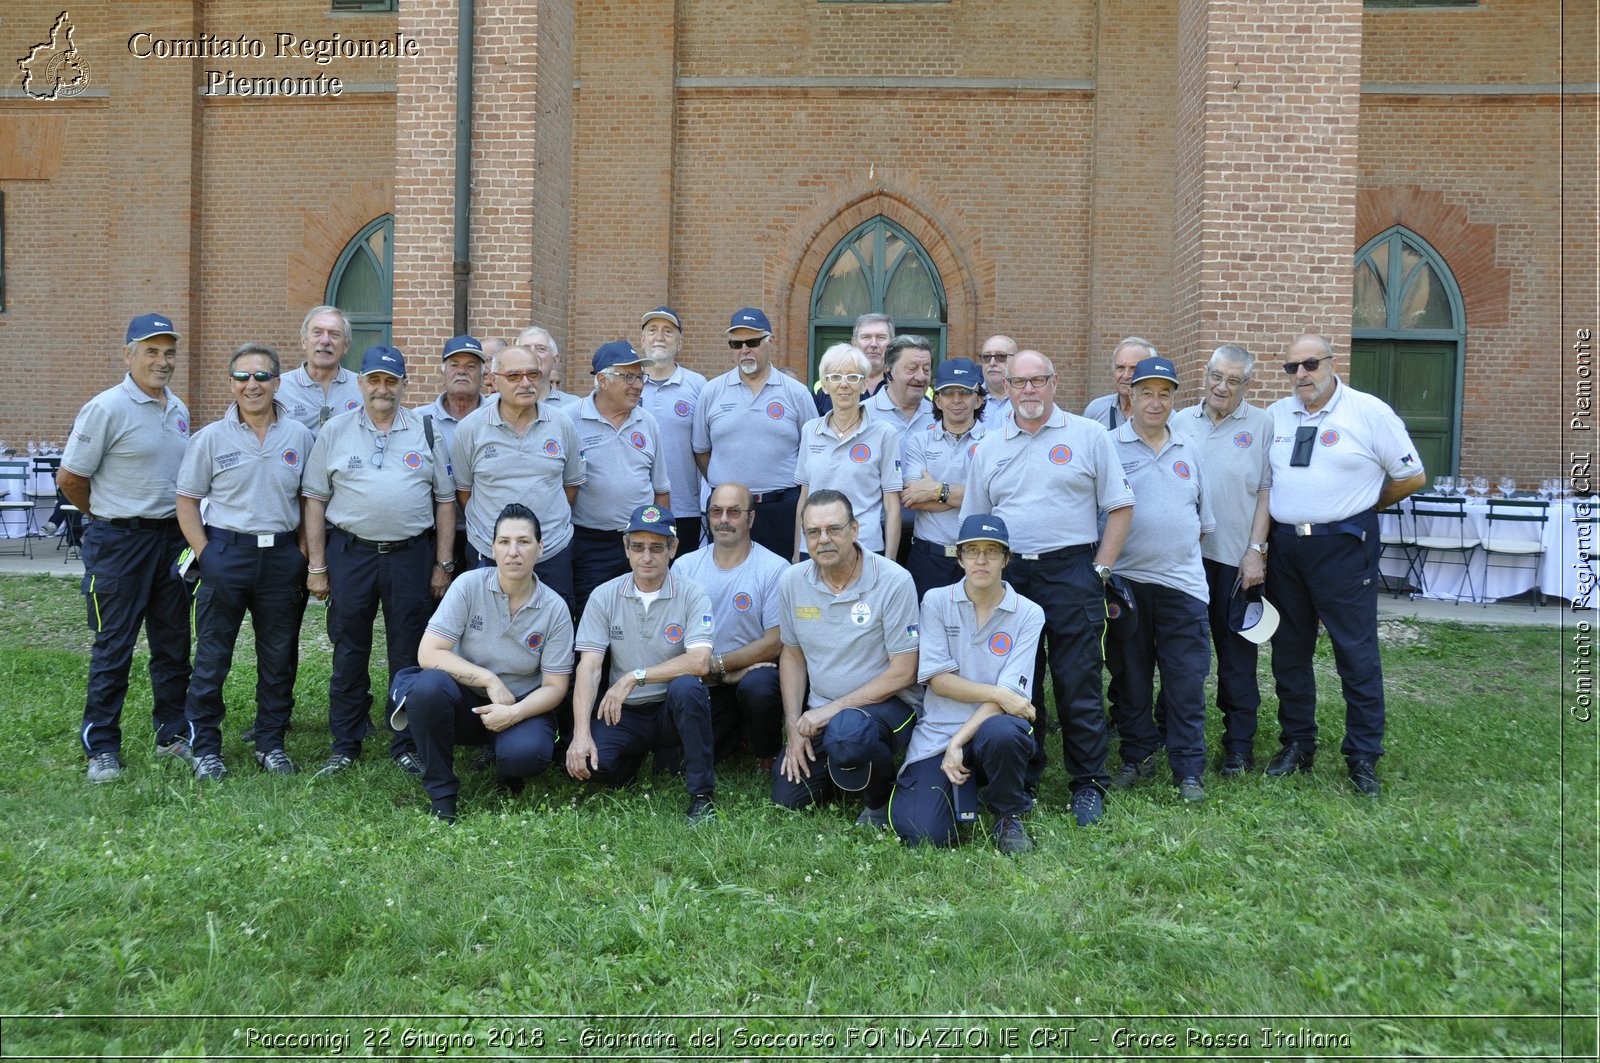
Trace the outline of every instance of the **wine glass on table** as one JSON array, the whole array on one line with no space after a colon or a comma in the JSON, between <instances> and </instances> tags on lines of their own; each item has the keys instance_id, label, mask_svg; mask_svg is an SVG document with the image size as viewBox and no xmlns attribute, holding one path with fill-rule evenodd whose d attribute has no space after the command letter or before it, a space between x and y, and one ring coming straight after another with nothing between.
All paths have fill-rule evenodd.
<instances>
[{"instance_id":1,"label":"wine glass on table","mask_svg":"<svg viewBox=\"0 0 1600 1063\"><path fill-rule=\"evenodd\" d=\"M1442 475L1435 478L1434 488L1437 495L1447 497L1451 495L1455 486L1455 480L1453 476Z\"/></svg>"},{"instance_id":2,"label":"wine glass on table","mask_svg":"<svg viewBox=\"0 0 1600 1063\"><path fill-rule=\"evenodd\" d=\"M1487 495L1489 488L1489 482L1487 477L1483 476L1475 476L1471 482L1471 489L1480 499Z\"/></svg>"},{"instance_id":3,"label":"wine glass on table","mask_svg":"<svg viewBox=\"0 0 1600 1063\"><path fill-rule=\"evenodd\" d=\"M1497 485L1500 491L1502 498L1507 499L1512 498L1516 490L1516 481L1510 475L1500 478Z\"/></svg>"}]
</instances>

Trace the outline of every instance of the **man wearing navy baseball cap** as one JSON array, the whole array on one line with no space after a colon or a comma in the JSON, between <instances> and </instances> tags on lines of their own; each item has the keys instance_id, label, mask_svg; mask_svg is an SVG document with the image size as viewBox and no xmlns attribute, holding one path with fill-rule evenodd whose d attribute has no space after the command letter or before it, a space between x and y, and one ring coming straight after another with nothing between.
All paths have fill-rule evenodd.
<instances>
[{"instance_id":1,"label":"man wearing navy baseball cap","mask_svg":"<svg viewBox=\"0 0 1600 1063\"><path fill-rule=\"evenodd\" d=\"M906 843L955 844L958 825L975 819L978 788L983 787L983 800L996 817L990 834L997 848L1008 854L1031 851L1034 845L1020 819L1034 804L1024 787L1028 764L1034 749L1030 684L1044 623L1043 610L1001 579L1010 557L1009 533L1003 519L988 513L970 515L961 524L957 538L963 581L930 592L922 600L918 680L928 687L889 806L890 823Z\"/></svg>"},{"instance_id":2,"label":"man wearing navy baseball cap","mask_svg":"<svg viewBox=\"0 0 1600 1063\"><path fill-rule=\"evenodd\" d=\"M693 412L707 381L703 375L678 363L682 340L682 323L677 313L665 305L643 314L639 350L645 357L645 387L641 405L657 420L671 487L670 505L677 525L678 539L688 551L696 548L701 538L701 480L693 449Z\"/></svg>"},{"instance_id":3,"label":"man wearing navy baseball cap","mask_svg":"<svg viewBox=\"0 0 1600 1063\"><path fill-rule=\"evenodd\" d=\"M432 403L415 409L427 424L430 419L435 432L443 441L447 455L452 444L457 423L489 401L482 389L485 367L494 344L498 343L500 350L506 346L503 341L486 340L481 342L471 335L459 335L446 340L441 353L444 389ZM453 563L453 572L466 569L466 541L464 513L457 507Z\"/></svg>"},{"instance_id":4,"label":"man wearing navy baseball cap","mask_svg":"<svg viewBox=\"0 0 1600 1063\"><path fill-rule=\"evenodd\" d=\"M307 588L312 597L328 601L327 630L335 652L329 688L329 727L333 747L319 774L325 777L345 770L360 756L362 740L371 731L369 667L376 615L381 605L386 623L386 660L390 678L417 664L417 649L434 605L448 587L454 566L455 497L445 440L418 415L403 408L407 369L401 350L375 345L364 353L359 376L363 408L331 418L319 435L306 464L302 485L308 558ZM390 755L406 773L419 777L423 771L409 732L391 732Z\"/></svg>"},{"instance_id":5,"label":"man wearing navy baseball cap","mask_svg":"<svg viewBox=\"0 0 1600 1063\"><path fill-rule=\"evenodd\" d=\"M983 371L968 358L947 359L938 369L934 381L934 423L908 433L902 446L903 504L914 513L913 535L905 566L913 578L919 598L936 587L947 586L963 577L956 555L956 535L961 525L959 515L972 453L985 431L982 417L986 402Z\"/></svg>"},{"instance_id":6,"label":"man wearing navy baseball cap","mask_svg":"<svg viewBox=\"0 0 1600 1063\"><path fill-rule=\"evenodd\" d=\"M187 408L168 386L175 370L179 335L171 319L155 312L133 317L126 331L124 358L129 370L118 384L89 399L76 416L56 479L62 494L91 521L83 534L84 590L94 637L80 738L88 760L88 782L112 782L122 775L120 716L128 687L132 655L142 625L148 637L156 754L192 763L183 706L190 675L190 628L187 589L171 568L185 544L176 520L176 479L188 445L191 420Z\"/></svg>"},{"instance_id":7,"label":"man wearing navy baseball cap","mask_svg":"<svg viewBox=\"0 0 1600 1063\"><path fill-rule=\"evenodd\" d=\"M751 538L783 558L792 560L796 554L793 532L799 489L795 473L803 425L815 415L816 406L807 387L772 364L773 334L767 315L759 308L745 307L732 314L726 333L736 368L708 381L696 405L692 435L696 464L712 489L723 482L745 483L753 492L756 518Z\"/></svg>"},{"instance_id":8,"label":"man wearing navy baseball cap","mask_svg":"<svg viewBox=\"0 0 1600 1063\"><path fill-rule=\"evenodd\" d=\"M691 827L715 818L715 749L709 696L700 678L708 673L714 640L713 614L706 592L697 584L670 574L669 567L677 546L671 511L653 504L636 507L626 526L625 544L631 571L596 588L582 617L575 641L578 661L573 698L573 738L567 754L567 769L571 777L622 786L632 779L646 754L681 746L686 788L691 796L686 819ZM601 688L601 668L609 653L609 686Z\"/></svg>"}]
</instances>

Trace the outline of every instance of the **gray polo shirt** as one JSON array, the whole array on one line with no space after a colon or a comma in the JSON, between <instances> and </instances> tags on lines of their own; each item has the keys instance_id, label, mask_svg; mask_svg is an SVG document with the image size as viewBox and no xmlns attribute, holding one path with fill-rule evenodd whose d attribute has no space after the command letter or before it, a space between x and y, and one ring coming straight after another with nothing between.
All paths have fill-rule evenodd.
<instances>
[{"instance_id":1,"label":"gray polo shirt","mask_svg":"<svg viewBox=\"0 0 1600 1063\"><path fill-rule=\"evenodd\" d=\"M925 685L932 677L949 672L975 683L1003 686L1030 698L1036 653L1044 623L1043 609L1005 583L1001 601L981 627L963 580L954 585L933 589L924 597L921 608L921 641L918 680ZM978 709L978 703L955 701L928 688L921 713L910 740L904 764L942 755L950 741Z\"/></svg>"},{"instance_id":2,"label":"gray polo shirt","mask_svg":"<svg viewBox=\"0 0 1600 1063\"><path fill-rule=\"evenodd\" d=\"M670 484L658 426L654 417L638 405L630 411L619 429L598 411L593 394L583 399L574 418L587 477L572 506L572 522L585 528L604 531L625 531L634 508L653 502L656 494L669 492Z\"/></svg>"},{"instance_id":3,"label":"gray polo shirt","mask_svg":"<svg viewBox=\"0 0 1600 1063\"><path fill-rule=\"evenodd\" d=\"M274 534L293 531L301 525L300 488L304 465L315 440L309 428L289 417L281 404L275 406L276 417L262 441L241 418L236 404L230 405L223 418L197 431L185 456L176 483L177 494L209 502L204 522L209 526L250 535Z\"/></svg>"},{"instance_id":4,"label":"gray polo shirt","mask_svg":"<svg viewBox=\"0 0 1600 1063\"><path fill-rule=\"evenodd\" d=\"M541 581L536 581L533 597L512 615L508 597L501 588L496 568L469 570L453 580L427 626L427 630L451 641L454 654L495 674L519 700L542 685L542 673L571 674L574 662L574 635L570 614L562 598Z\"/></svg>"},{"instance_id":5,"label":"gray polo shirt","mask_svg":"<svg viewBox=\"0 0 1600 1063\"><path fill-rule=\"evenodd\" d=\"M890 657L918 651L920 619L911 575L892 561L863 550L860 573L856 581L836 595L821 579L812 560L791 566L779 580L780 636L784 645L799 648L805 656L809 683L807 708L817 708L866 684L888 667ZM911 707L922 703L922 686L913 683L895 694Z\"/></svg>"},{"instance_id":6,"label":"gray polo shirt","mask_svg":"<svg viewBox=\"0 0 1600 1063\"><path fill-rule=\"evenodd\" d=\"M305 362L300 367L282 375L275 400L285 407L290 417L300 422L316 434L324 423L336 415L361 408L363 401L358 382L357 374L341 366L325 392L323 386L311 378L307 371ZM325 406L329 412L325 417L322 412Z\"/></svg>"},{"instance_id":7,"label":"gray polo shirt","mask_svg":"<svg viewBox=\"0 0 1600 1063\"><path fill-rule=\"evenodd\" d=\"M89 479L93 515L100 518L169 518L175 515L176 480L189 443L190 417L185 404L169 389L164 389L165 406L125 376L120 383L96 395L81 408L73 424L60 466L75 475Z\"/></svg>"},{"instance_id":8,"label":"gray polo shirt","mask_svg":"<svg viewBox=\"0 0 1600 1063\"><path fill-rule=\"evenodd\" d=\"M445 402L445 397L442 393L432 403L417 407L413 411L419 418L424 415L432 416L436 435L443 439L447 456L453 443L455 429L463 418L455 418L449 412ZM489 400L490 396L480 394L478 404L468 415L486 404Z\"/></svg>"},{"instance_id":9,"label":"gray polo shirt","mask_svg":"<svg viewBox=\"0 0 1600 1063\"><path fill-rule=\"evenodd\" d=\"M1012 406L1011 401L1008 395L997 397L986 393L985 405L979 422L990 430L997 430L1003 425L1007 415L1011 412Z\"/></svg>"},{"instance_id":10,"label":"gray polo shirt","mask_svg":"<svg viewBox=\"0 0 1600 1063\"><path fill-rule=\"evenodd\" d=\"M773 366L760 390L752 394L737 369L708 380L696 406L692 438L695 453L710 453L707 480L712 487L729 481L743 483L755 493L779 491L796 485L793 475L803 425L816 415L816 406L805 385Z\"/></svg>"},{"instance_id":11,"label":"gray polo shirt","mask_svg":"<svg viewBox=\"0 0 1600 1063\"><path fill-rule=\"evenodd\" d=\"M1258 491L1271 488L1270 444L1272 437L1272 420L1266 410L1242 402L1232 414L1215 424L1206 413L1203 403L1178 412L1168 425L1183 434L1196 449L1205 472L1202 485L1215 520L1215 528L1204 536L1201 545L1203 557L1230 566L1238 566L1248 547Z\"/></svg>"},{"instance_id":12,"label":"gray polo shirt","mask_svg":"<svg viewBox=\"0 0 1600 1063\"><path fill-rule=\"evenodd\" d=\"M1111 434L1124 473L1138 497L1128 537L1114 567L1115 573L1133 581L1173 588L1204 602L1210 598L1201 558L1200 537L1215 526L1202 485L1200 450L1179 433L1173 431L1158 453L1136 434L1132 422L1125 422Z\"/></svg>"},{"instance_id":13,"label":"gray polo shirt","mask_svg":"<svg viewBox=\"0 0 1600 1063\"><path fill-rule=\"evenodd\" d=\"M571 417L576 416L579 403L582 401L582 396L575 395L564 391L552 384L548 395L540 402Z\"/></svg>"},{"instance_id":14,"label":"gray polo shirt","mask_svg":"<svg viewBox=\"0 0 1600 1063\"><path fill-rule=\"evenodd\" d=\"M920 398L917 412L909 418L894 404L889 395L889 387L887 382L863 402L872 416L880 420L884 420L896 426L902 439L907 435L923 428L932 423L934 409L931 401L927 397Z\"/></svg>"},{"instance_id":15,"label":"gray polo shirt","mask_svg":"<svg viewBox=\"0 0 1600 1063\"><path fill-rule=\"evenodd\" d=\"M540 519L545 557L565 549L572 537L571 511L564 488L585 482L585 469L578 435L570 419L539 401L535 420L522 436L501 417L498 394L458 423L451 449L451 468L457 489L471 492L465 513L470 544L483 556L492 556L493 523L505 505L516 501L530 507Z\"/></svg>"},{"instance_id":16,"label":"gray polo shirt","mask_svg":"<svg viewBox=\"0 0 1600 1063\"><path fill-rule=\"evenodd\" d=\"M906 483L922 479L925 473L942 482L964 486L977 444L988 433L985 424L977 422L959 437L947 430L941 422L935 422L906 436L902 451L902 469ZM914 531L916 539L938 545L956 544L960 526L960 509L949 509L940 512L915 511Z\"/></svg>"},{"instance_id":17,"label":"gray polo shirt","mask_svg":"<svg viewBox=\"0 0 1600 1063\"><path fill-rule=\"evenodd\" d=\"M900 456L901 433L896 426L863 408L862 420L848 436L842 437L829 425L827 416L812 418L804 427L795 472L796 483L807 486L811 492L826 489L838 490L849 499L859 526L859 540L863 548L881 553L886 542L883 529L885 492L899 492L903 486Z\"/></svg>"},{"instance_id":18,"label":"gray polo shirt","mask_svg":"<svg viewBox=\"0 0 1600 1063\"><path fill-rule=\"evenodd\" d=\"M700 474L694 459L693 440L694 413L699 397L707 382L703 375L678 364L670 376L659 382L646 375L642 404L655 419L659 429L670 483L672 512L676 518L700 517Z\"/></svg>"},{"instance_id":19,"label":"gray polo shirt","mask_svg":"<svg viewBox=\"0 0 1600 1063\"><path fill-rule=\"evenodd\" d=\"M989 512L1004 519L1010 532L1011 548L1017 554L1038 554L1099 540L1098 514L1133 504L1134 494L1117 461L1108 432L1094 422L1053 407L1045 424L1031 435L1009 419L1002 430L986 434L973 453L960 517Z\"/></svg>"},{"instance_id":20,"label":"gray polo shirt","mask_svg":"<svg viewBox=\"0 0 1600 1063\"><path fill-rule=\"evenodd\" d=\"M1090 401L1084 410L1083 416L1098 423L1109 431L1114 430L1127 420L1121 413L1118 391Z\"/></svg>"},{"instance_id":21,"label":"gray polo shirt","mask_svg":"<svg viewBox=\"0 0 1600 1063\"><path fill-rule=\"evenodd\" d=\"M673 574L695 583L704 589L710 602L715 626L714 653L725 654L744 647L759 640L767 631L779 625L778 583L790 563L753 541L745 560L732 569L720 569L714 560L714 546L707 546L679 557L672 566Z\"/></svg>"},{"instance_id":22,"label":"gray polo shirt","mask_svg":"<svg viewBox=\"0 0 1600 1063\"><path fill-rule=\"evenodd\" d=\"M326 518L333 525L357 537L379 542L393 542L411 538L433 527L435 502L450 501L456 496L444 441L437 431L432 449L427 444L422 417L399 408L389 432L379 433L363 408L331 418L316 439L303 474L301 494L327 503ZM382 439L381 461L373 466Z\"/></svg>"},{"instance_id":23,"label":"gray polo shirt","mask_svg":"<svg viewBox=\"0 0 1600 1063\"><path fill-rule=\"evenodd\" d=\"M680 655L695 646L714 646L714 617L707 594L698 584L669 573L657 597L647 611L630 572L601 584L591 595L578 627L577 652L610 652L609 686L637 668L647 668ZM648 705L664 700L667 683L638 684L626 700L629 705Z\"/></svg>"}]
</instances>

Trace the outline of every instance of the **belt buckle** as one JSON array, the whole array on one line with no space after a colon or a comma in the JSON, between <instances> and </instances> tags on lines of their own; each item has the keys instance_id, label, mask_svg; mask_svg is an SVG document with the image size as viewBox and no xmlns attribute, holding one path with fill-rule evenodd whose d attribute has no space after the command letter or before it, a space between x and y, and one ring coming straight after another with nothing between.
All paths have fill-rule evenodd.
<instances>
[{"instance_id":1,"label":"belt buckle","mask_svg":"<svg viewBox=\"0 0 1600 1063\"><path fill-rule=\"evenodd\" d=\"M1305 537L1313 534L1313 525L1310 523L1293 524L1292 527L1297 537Z\"/></svg>"},{"instance_id":2,"label":"belt buckle","mask_svg":"<svg viewBox=\"0 0 1600 1063\"><path fill-rule=\"evenodd\" d=\"M270 548L275 545L276 534L263 534L256 536L256 546L261 549Z\"/></svg>"},{"instance_id":3,"label":"belt buckle","mask_svg":"<svg viewBox=\"0 0 1600 1063\"><path fill-rule=\"evenodd\" d=\"M943 548L945 558L954 558L958 557L958 547L954 545L945 545Z\"/></svg>"}]
</instances>

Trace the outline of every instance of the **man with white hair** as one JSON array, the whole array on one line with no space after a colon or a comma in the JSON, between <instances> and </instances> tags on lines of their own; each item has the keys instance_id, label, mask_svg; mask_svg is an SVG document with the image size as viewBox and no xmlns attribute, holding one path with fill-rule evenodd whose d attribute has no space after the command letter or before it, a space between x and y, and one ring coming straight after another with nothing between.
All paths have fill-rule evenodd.
<instances>
[{"instance_id":1,"label":"man with white hair","mask_svg":"<svg viewBox=\"0 0 1600 1063\"><path fill-rule=\"evenodd\" d=\"M276 400L286 408L290 417L307 426L315 435L332 416L361 408L362 398L356 374L344 368L342 362L350 347L353 332L347 315L337 306L323 305L309 310L302 322L300 337L305 360L300 367L282 376Z\"/></svg>"},{"instance_id":2,"label":"man with white hair","mask_svg":"<svg viewBox=\"0 0 1600 1063\"><path fill-rule=\"evenodd\" d=\"M1100 423L1110 431L1131 418L1131 384L1133 370L1142 359L1160 356L1152 343L1138 336L1128 336L1119 341L1112 351L1113 370L1117 386L1114 392L1092 400L1085 408L1083 416Z\"/></svg>"},{"instance_id":3,"label":"man with white hair","mask_svg":"<svg viewBox=\"0 0 1600 1063\"><path fill-rule=\"evenodd\" d=\"M533 325L523 330L518 337L517 345L525 348L532 352L537 360L542 373L540 400L549 407L564 413L570 418L576 416L581 397L561 390L559 384L564 363L557 341L549 331L541 326Z\"/></svg>"}]
</instances>

